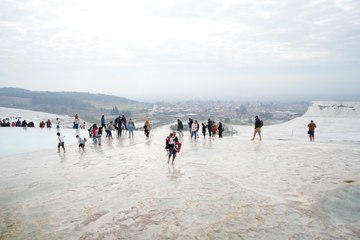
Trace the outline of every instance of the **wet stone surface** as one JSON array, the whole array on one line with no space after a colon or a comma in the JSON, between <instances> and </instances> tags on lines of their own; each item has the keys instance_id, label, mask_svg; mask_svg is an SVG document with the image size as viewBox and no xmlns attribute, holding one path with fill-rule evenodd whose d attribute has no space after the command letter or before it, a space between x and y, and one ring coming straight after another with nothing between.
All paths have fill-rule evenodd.
<instances>
[{"instance_id":1,"label":"wet stone surface","mask_svg":"<svg viewBox=\"0 0 360 240\"><path fill-rule=\"evenodd\" d=\"M360 222L353 214L358 208L354 201L359 192L360 150L356 144L332 143L310 143L303 141L280 141L276 139L250 142L248 136L234 136L221 139L191 141L187 134L182 140L184 147L173 165L168 165L164 148L164 140L169 131L166 127L153 130L149 140L140 132L136 132L134 141L124 137L110 141L103 139L103 146L96 146L88 141L85 153L79 153L76 145L68 145L66 154L56 152L56 148L0 158L1 177L0 186L0 239L210 239L355 239L359 236ZM337 211L341 205L343 210Z\"/></svg>"}]
</instances>

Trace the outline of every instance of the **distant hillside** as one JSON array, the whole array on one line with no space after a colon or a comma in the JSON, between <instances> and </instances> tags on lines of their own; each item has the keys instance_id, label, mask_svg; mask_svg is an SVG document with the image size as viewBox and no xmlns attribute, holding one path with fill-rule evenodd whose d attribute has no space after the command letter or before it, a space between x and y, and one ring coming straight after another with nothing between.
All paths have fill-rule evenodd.
<instances>
[{"instance_id":1,"label":"distant hillside","mask_svg":"<svg viewBox=\"0 0 360 240\"><path fill-rule=\"evenodd\" d=\"M38 91L33 91L17 88L0 88L0 106L3 107L18 108L52 113L57 114L72 114L75 112L80 112L90 110L97 107L94 105L103 104L109 104L110 106L114 106L114 104L127 104L138 103L135 101L124 98L102 94L93 94L85 92L60 92Z\"/></svg>"}]
</instances>

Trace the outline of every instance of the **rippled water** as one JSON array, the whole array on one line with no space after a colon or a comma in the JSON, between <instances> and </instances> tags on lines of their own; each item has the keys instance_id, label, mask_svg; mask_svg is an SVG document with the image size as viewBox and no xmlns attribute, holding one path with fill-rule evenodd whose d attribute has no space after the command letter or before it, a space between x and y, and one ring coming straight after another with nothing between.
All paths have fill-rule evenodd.
<instances>
[{"instance_id":1,"label":"rippled water","mask_svg":"<svg viewBox=\"0 0 360 240\"><path fill-rule=\"evenodd\" d=\"M67 154L57 154L55 148L0 158L1 177L0 188L0 239L357 239L360 231L357 202L359 190L360 150L357 144L331 143L312 143L305 141L284 141L276 140L250 141L251 127L246 134L220 139L191 141L187 135L183 139L183 148L173 166L166 163L164 143L168 128L153 130L149 140L140 132L136 132L134 141L124 137L105 142L101 147L88 143L84 154L78 152L76 144L67 146Z\"/></svg>"},{"instance_id":2,"label":"rippled water","mask_svg":"<svg viewBox=\"0 0 360 240\"><path fill-rule=\"evenodd\" d=\"M334 221L338 224L350 225L350 226L354 224L354 227L360 223L360 187L355 185L356 186L350 186L340 190L328 194L324 200L323 207L326 213L329 213L329 215L332 219Z\"/></svg>"}]
</instances>

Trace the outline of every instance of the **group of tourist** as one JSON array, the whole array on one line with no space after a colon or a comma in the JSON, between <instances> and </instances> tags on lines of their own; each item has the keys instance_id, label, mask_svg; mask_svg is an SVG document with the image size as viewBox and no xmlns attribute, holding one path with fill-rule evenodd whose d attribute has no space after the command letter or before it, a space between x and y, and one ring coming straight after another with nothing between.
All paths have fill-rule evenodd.
<instances>
[{"instance_id":1,"label":"group of tourist","mask_svg":"<svg viewBox=\"0 0 360 240\"><path fill-rule=\"evenodd\" d=\"M128 134L129 138L132 139L134 138L134 130L136 130L135 123L130 117L128 121L124 115L118 117L113 121L106 123L105 117L106 116L102 115L100 120L100 124L99 126L95 123L88 129L89 133L89 138L92 138L94 143L100 145L101 145L101 141L104 130L106 134L106 139L111 140L113 139L112 131L114 130L117 132L116 134L118 138L119 138L127 134ZM151 124L150 120L147 119L144 124L144 133L147 138L148 138L150 134ZM79 140L80 142L80 137Z\"/></svg>"},{"instance_id":2,"label":"group of tourist","mask_svg":"<svg viewBox=\"0 0 360 240\"><path fill-rule=\"evenodd\" d=\"M25 121L27 120L20 121L20 119L19 119L16 121L11 122L6 119L2 119L4 120L0 121L0 126L3 127L35 127L35 126L34 122L30 121L30 122Z\"/></svg>"},{"instance_id":3,"label":"group of tourist","mask_svg":"<svg viewBox=\"0 0 360 240\"><path fill-rule=\"evenodd\" d=\"M103 129L105 129L106 135L106 139L111 140L113 139L112 134L112 130L117 130L117 136L121 137L123 131L127 131L130 139L134 139L135 122L130 118L128 122L123 114L120 118L120 116L106 124L104 115L103 114L100 121L101 125L98 128L97 124L94 124L88 129L89 133L89 137L93 139L93 143L96 144L101 145L101 140L103 133ZM167 152L168 163L174 164L177 152L180 152L181 147L181 143L176 135L176 131L172 131L165 139L165 148ZM217 124L209 118L207 124L202 122L202 133L205 139L207 130L209 137L215 138L217 132L221 139L224 129L221 121ZM198 137L199 125L198 121L191 118L189 118L188 125L191 139L196 140ZM257 116L255 116L255 123L253 136L251 140L253 141L258 134L260 142L262 140L261 135L261 129L263 126L263 121ZM312 119L308 125L310 141L314 141L314 133L316 126ZM77 135L79 151L85 152L85 144L87 140L86 138L82 138L78 135ZM147 118L143 125L145 137L149 138L151 123ZM58 140L59 138L58 149L59 153L61 147L65 154L64 137L57 131ZM180 137L184 136L183 132L184 128L182 121L177 118L177 130Z\"/></svg>"},{"instance_id":4,"label":"group of tourist","mask_svg":"<svg viewBox=\"0 0 360 240\"><path fill-rule=\"evenodd\" d=\"M35 127L35 125L33 121L27 122L26 120L22 120L22 122L19 117L17 120L18 121L9 121L9 118L4 118L6 119L0 120L0 127ZM73 123L73 128L75 129L82 128L80 129L85 129L85 122L84 122L80 124L80 120L77 114L75 114L75 119ZM42 120L39 124L39 128L52 128L53 124L53 122L49 119L46 121ZM58 118L57 117L55 121L56 128L60 128L60 119Z\"/></svg>"},{"instance_id":5,"label":"group of tourist","mask_svg":"<svg viewBox=\"0 0 360 240\"><path fill-rule=\"evenodd\" d=\"M113 121L106 123L104 114L103 116L102 114L100 122L101 126L99 127L98 128L96 124L94 124L88 129L89 133L89 137L99 136L99 128L100 130L101 134L103 129L105 129L107 139L113 139L112 132L114 129L117 133L117 137L120 137L126 134L126 131L129 135L129 138L133 138L134 136L135 125L134 121L130 118L128 122L126 118L124 115L118 117Z\"/></svg>"},{"instance_id":6,"label":"group of tourist","mask_svg":"<svg viewBox=\"0 0 360 240\"><path fill-rule=\"evenodd\" d=\"M118 117L113 121L106 123L105 116L102 114L99 127L95 122L88 130L89 134L89 138L92 138L94 144L101 146L102 142L102 138L104 131L106 134L106 139L113 140L112 131L116 129L118 138L126 134L122 134L126 131L129 135L129 138L132 139L134 138L134 130L136 129L134 121L130 118L128 122L124 115ZM77 133L76 138L78 139L79 147L79 151L85 151L85 144L88 139L80 137ZM60 133L58 130L57 134L59 142L58 145L58 152L60 152L60 148L62 148L65 154L64 137ZM151 125L150 121L146 120L144 124L144 134L149 137ZM73 124L73 128L78 130L79 126L79 118L77 114L75 114L75 118ZM60 128L60 120L57 118L56 124L58 129Z\"/></svg>"},{"instance_id":7,"label":"group of tourist","mask_svg":"<svg viewBox=\"0 0 360 240\"><path fill-rule=\"evenodd\" d=\"M224 129L223 125L220 121L217 125L215 121L214 121L209 118L207 123L201 123L202 134L205 139L206 135L207 130L208 132L209 137L215 138L217 132L220 139L221 137L222 139ZM196 120L191 119L193 118L189 118L188 121L188 128L190 133L191 139L197 140L195 139L199 138L199 136L198 131L199 133L200 127L199 122ZM177 130L179 134L180 137L182 137L184 128L183 122L179 119L177 119Z\"/></svg>"}]
</instances>

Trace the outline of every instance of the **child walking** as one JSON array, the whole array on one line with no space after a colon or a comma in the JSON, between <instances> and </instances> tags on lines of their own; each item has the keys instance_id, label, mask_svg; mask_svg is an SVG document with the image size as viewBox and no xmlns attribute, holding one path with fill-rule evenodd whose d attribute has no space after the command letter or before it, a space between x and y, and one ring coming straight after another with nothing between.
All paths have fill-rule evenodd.
<instances>
[{"instance_id":1,"label":"child walking","mask_svg":"<svg viewBox=\"0 0 360 240\"><path fill-rule=\"evenodd\" d=\"M64 153L65 153L64 140L64 136L60 135L59 131L58 133L57 131L58 141L59 139L58 148L58 153L60 153L60 147L62 147Z\"/></svg>"},{"instance_id":2,"label":"child walking","mask_svg":"<svg viewBox=\"0 0 360 240\"><path fill-rule=\"evenodd\" d=\"M85 152L85 144L87 140L86 138L82 138L78 136L80 135L76 135L76 137L78 140L79 146L78 144L79 150L80 153L82 149L83 152Z\"/></svg>"}]
</instances>

